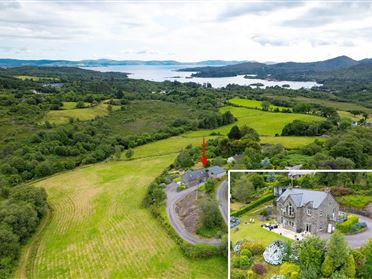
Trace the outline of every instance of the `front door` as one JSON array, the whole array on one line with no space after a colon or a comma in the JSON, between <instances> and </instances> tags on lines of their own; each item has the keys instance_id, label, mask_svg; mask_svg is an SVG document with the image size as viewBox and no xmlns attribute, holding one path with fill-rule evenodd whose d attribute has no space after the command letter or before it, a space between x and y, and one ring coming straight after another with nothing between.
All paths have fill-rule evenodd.
<instances>
[{"instance_id":1,"label":"front door","mask_svg":"<svg viewBox=\"0 0 372 279\"><path fill-rule=\"evenodd\" d=\"M330 223L329 222L327 232L330 233L332 232L332 224Z\"/></svg>"}]
</instances>

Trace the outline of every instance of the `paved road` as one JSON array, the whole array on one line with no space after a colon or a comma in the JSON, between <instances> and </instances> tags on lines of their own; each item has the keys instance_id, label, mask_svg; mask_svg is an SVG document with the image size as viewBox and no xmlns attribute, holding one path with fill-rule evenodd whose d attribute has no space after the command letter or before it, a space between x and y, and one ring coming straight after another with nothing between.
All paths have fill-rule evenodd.
<instances>
[{"instance_id":1,"label":"paved road","mask_svg":"<svg viewBox=\"0 0 372 279\"><path fill-rule=\"evenodd\" d=\"M191 187L179 192L176 191L178 186L176 183L172 183L167 186L166 190L167 198L167 209L166 207L168 217L172 225L179 235L181 237L192 244L207 244L217 246L221 245L221 241L218 239L207 239L191 233L186 230L178 215L175 210L177 202L195 190L202 185L198 185Z\"/></svg>"},{"instance_id":2,"label":"paved road","mask_svg":"<svg viewBox=\"0 0 372 279\"><path fill-rule=\"evenodd\" d=\"M345 237L351 247L355 248L359 248L360 247L368 241L368 239L372 237L372 219L360 215L354 214L353 215L359 216L359 221L361 222L365 222L367 225L367 229L365 232L357 234L351 235L345 235ZM321 238L326 239L330 238L330 234L321 234Z\"/></svg>"},{"instance_id":3,"label":"paved road","mask_svg":"<svg viewBox=\"0 0 372 279\"><path fill-rule=\"evenodd\" d=\"M223 181L219 186L219 187L216 192L216 198L218 202L219 206L219 208L226 224L228 223L228 206L227 195L228 185L227 181Z\"/></svg>"}]
</instances>

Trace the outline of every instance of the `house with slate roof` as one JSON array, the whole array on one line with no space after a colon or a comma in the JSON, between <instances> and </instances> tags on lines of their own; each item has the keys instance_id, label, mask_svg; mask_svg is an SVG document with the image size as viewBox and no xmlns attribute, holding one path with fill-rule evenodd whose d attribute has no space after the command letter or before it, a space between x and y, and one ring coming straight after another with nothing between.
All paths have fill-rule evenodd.
<instances>
[{"instance_id":1,"label":"house with slate roof","mask_svg":"<svg viewBox=\"0 0 372 279\"><path fill-rule=\"evenodd\" d=\"M339 211L339 205L330 193L322 191L318 191L298 188L294 188L290 187L282 193L276 201L277 207L277 222L283 226L283 228L291 230L298 233L303 232L309 232L313 234L316 234L320 232L326 232L330 233L334 231L338 219Z\"/></svg>"},{"instance_id":2,"label":"house with slate roof","mask_svg":"<svg viewBox=\"0 0 372 279\"><path fill-rule=\"evenodd\" d=\"M197 170L189 170L183 175L181 179L181 183L187 187L189 187L194 186L207 181L208 177L208 176L207 172L203 169L199 169Z\"/></svg>"},{"instance_id":3,"label":"house with slate roof","mask_svg":"<svg viewBox=\"0 0 372 279\"><path fill-rule=\"evenodd\" d=\"M207 172L210 178L216 178L214 179L220 178L226 175L226 170L219 166L212 166L207 169Z\"/></svg>"}]
</instances>

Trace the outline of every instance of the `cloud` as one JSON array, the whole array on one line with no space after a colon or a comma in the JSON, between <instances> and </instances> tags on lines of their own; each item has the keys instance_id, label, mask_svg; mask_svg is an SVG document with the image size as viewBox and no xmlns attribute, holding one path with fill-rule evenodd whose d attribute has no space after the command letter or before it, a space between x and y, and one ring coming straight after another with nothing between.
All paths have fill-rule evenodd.
<instances>
[{"instance_id":1,"label":"cloud","mask_svg":"<svg viewBox=\"0 0 372 279\"><path fill-rule=\"evenodd\" d=\"M336 2L336 0L333 4L331 0L331 2L320 3L320 5L316 7L310 9L303 14L293 19L284 21L282 24L283 26L301 28L314 28L320 26L337 22L344 21L359 19L365 15L369 15L372 11L372 3L368 2Z\"/></svg>"},{"instance_id":2,"label":"cloud","mask_svg":"<svg viewBox=\"0 0 372 279\"><path fill-rule=\"evenodd\" d=\"M240 4L233 4L221 13L219 14L218 19L223 21L233 19L231 18L239 17L247 15L260 14L274 11L284 9L290 9L302 6L304 5L305 1L295 0L289 0L285 1L279 0L266 1L262 0L264 1L255 2Z\"/></svg>"},{"instance_id":3,"label":"cloud","mask_svg":"<svg viewBox=\"0 0 372 279\"><path fill-rule=\"evenodd\" d=\"M254 35L256 36L252 36L251 39L252 40L258 43L263 46L287 46L291 43L288 40L284 39L271 37L269 38L262 36L258 35Z\"/></svg>"}]
</instances>

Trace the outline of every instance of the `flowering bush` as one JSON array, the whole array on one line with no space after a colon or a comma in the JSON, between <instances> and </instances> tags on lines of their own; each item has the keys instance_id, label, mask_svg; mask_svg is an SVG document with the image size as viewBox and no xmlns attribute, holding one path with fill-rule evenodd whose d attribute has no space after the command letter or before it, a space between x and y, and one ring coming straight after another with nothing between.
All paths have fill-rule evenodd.
<instances>
[{"instance_id":1,"label":"flowering bush","mask_svg":"<svg viewBox=\"0 0 372 279\"><path fill-rule=\"evenodd\" d=\"M260 275L262 275L267 272L266 268L265 267L262 263L257 263L253 265L252 270L256 273Z\"/></svg>"}]
</instances>

